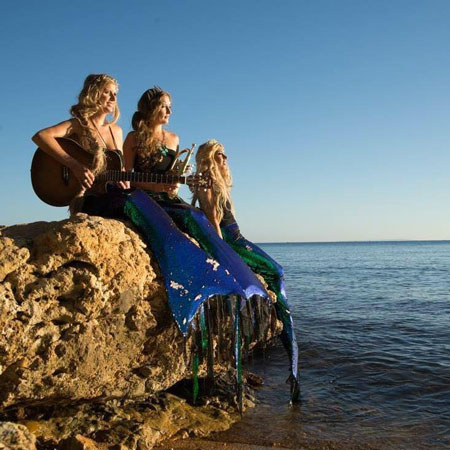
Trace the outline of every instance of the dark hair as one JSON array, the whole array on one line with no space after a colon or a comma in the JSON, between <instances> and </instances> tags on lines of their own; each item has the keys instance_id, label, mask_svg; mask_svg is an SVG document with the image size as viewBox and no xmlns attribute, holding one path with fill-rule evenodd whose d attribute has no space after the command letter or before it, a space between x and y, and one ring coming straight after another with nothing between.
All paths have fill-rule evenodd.
<instances>
[{"instance_id":1,"label":"dark hair","mask_svg":"<svg viewBox=\"0 0 450 450\"><path fill-rule=\"evenodd\" d=\"M160 111L162 97L167 95L170 99L170 94L157 86L154 87L145 91L138 101L137 110L133 115L132 120L132 127L136 134L137 147L142 155L150 155L162 144L154 136L154 131L152 126L155 122Z\"/></svg>"},{"instance_id":2,"label":"dark hair","mask_svg":"<svg viewBox=\"0 0 450 450\"><path fill-rule=\"evenodd\" d=\"M155 109L158 104L160 99L164 95L168 95L170 98L170 94L164 91L158 86L155 85L154 87L145 91L139 99L137 107L137 111L133 114L132 121L132 126L133 130L137 131L140 121L150 118Z\"/></svg>"}]
</instances>

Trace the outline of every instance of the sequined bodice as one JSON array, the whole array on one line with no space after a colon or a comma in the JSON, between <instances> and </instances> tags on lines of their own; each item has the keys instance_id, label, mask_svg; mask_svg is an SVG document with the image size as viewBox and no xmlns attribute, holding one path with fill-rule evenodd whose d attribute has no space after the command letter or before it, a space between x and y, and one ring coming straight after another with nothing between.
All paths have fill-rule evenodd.
<instances>
[{"instance_id":1,"label":"sequined bodice","mask_svg":"<svg viewBox=\"0 0 450 450\"><path fill-rule=\"evenodd\" d=\"M144 155L138 151L136 155L134 166L134 170L138 172L150 172L162 174L168 171L172 164L176 155L176 151L163 146L157 149L157 151L153 152L149 155Z\"/></svg>"}]
</instances>

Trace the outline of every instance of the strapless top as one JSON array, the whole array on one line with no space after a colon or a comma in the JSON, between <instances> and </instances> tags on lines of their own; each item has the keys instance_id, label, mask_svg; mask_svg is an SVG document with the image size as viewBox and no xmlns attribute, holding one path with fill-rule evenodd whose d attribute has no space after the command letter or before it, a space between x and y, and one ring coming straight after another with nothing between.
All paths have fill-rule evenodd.
<instances>
[{"instance_id":1,"label":"strapless top","mask_svg":"<svg viewBox=\"0 0 450 450\"><path fill-rule=\"evenodd\" d=\"M136 155L134 166L134 170L137 172L151 172L155 173L162 174L166 173L172 165L175 158L176 152L175 150L168 148L164 146L161 146L154 152L148 155L143 155L138 151Z\"/></svg>"}]
</instances>

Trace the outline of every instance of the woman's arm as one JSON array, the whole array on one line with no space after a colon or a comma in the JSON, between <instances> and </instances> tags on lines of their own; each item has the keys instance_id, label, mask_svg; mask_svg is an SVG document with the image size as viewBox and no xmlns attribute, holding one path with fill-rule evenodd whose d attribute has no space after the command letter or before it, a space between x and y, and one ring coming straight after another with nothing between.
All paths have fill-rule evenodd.
<instances>
[{"instance_id":1,"label":"woman's arm","mask_svg":"<svg viewBox=\"0 0 450 450\"><path fill-rule=\"evenodd\" d=\"M95 178L93 173L86 167L81 164L75 159L65 152L56 139L59 137L67 137L75 131L76 133L77 125L76 121L74 119L65 121L53 126L38 131L32 138L33 142L39 146L42 150L70 169L83 187L90 188L93 183Z\"/></svg>"},{"instance_id":2,"label":"woman's arm","mask_svg":"<svg viewBox=\"0 0 450 450\"><path fill-rule=\"evenodd\" d=\"M206 216L216 230L219 236L223 238L220 227L220 220L217 209L215 203L215 195L212 189L199 189L197 192L197 197L200 203L200 207L204 212Z\"/></svg>"},{"instance_id":3,"label":"woman's arm","mask_svg":"<svg viewBox=\"0 0 450 450\"><path fill-rule=\"evenodd\" d=\"M123 145L123 151L125 163L125 169L130 172L134 167L135 158L136 154L136 141L135 132L131 131L126 137L125 141Z\"/></svg>"},{"instance_id":4,"label":"woman's arm","mask_svg":"<svg viewBox=\"0 0 450 450\"><path fill-rule=\"evenodd\" d=\"M126 136L123 146L123 150L125 165L125 171L133 171L136 157L137 142L136 141L136 132L132 131ZM130 184L135 187L141 188L146 190L148 183L131 182Z\"/></svg>"},{"instance_id":5,"label":"woman's arm","mask_svg":"<svg viewBox=\"0 0 450 450\"><path fill-rule=\"evenodd\" d=\"M114 136L114 141L117 147L117 150L121 151L123 155L123 132L122 128L118 125L116 124L112 124L111 127L112 132ZM125 189L129 189L130 187L130 182L128 181L118 181L120 182L116 182L116 183L120 188ZM127 169L124 167L122 167L122 171L124 171Z\"/></svg>"}]
</instances>

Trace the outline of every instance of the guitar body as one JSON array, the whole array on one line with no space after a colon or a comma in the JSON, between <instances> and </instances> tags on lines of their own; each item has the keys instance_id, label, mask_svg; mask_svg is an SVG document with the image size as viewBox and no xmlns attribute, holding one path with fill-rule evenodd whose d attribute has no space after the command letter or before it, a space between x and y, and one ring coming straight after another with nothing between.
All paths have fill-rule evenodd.
<instances>
[{"instance_id":1,"label":"guitar body","mask_svg":"<svg viewBox=\"0 0 450 450\"><path fill-rule=\"evenodd\" d=\"M33 188L37 196L46 203L53 206L68 206L72 200L82 192L82 187L72 172L65 166L39 148L36 151L32 161L31 172L31 179ZM68 138L57 138L57 140L66 153L88 168L92 168L93 159L93 155L84 149L76 142ZM106 150L107 170L121 170L122 166L122 154L118 151ZM104 183L96 183L88 192L92 192L99 193L104 192Z\"/></svg>"}]
</instances>

